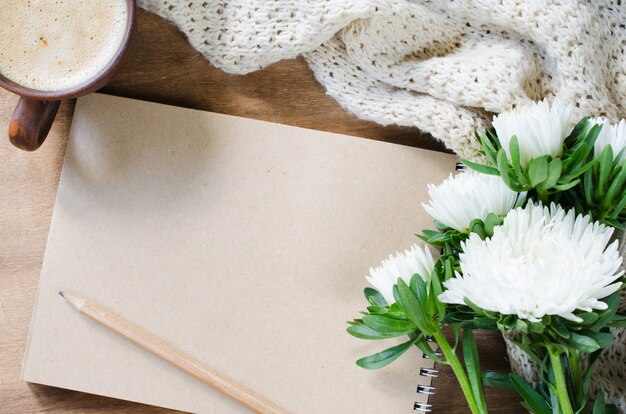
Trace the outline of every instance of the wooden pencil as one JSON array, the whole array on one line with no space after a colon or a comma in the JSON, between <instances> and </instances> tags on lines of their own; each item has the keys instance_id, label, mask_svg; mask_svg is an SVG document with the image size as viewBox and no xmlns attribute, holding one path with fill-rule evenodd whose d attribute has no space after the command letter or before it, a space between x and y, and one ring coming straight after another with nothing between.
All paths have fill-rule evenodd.
<instances>
[{"instance_id":1,"label":"wooden pencil","mask_svg":"<svg viewBox=\"0 0 626 414\"><path fill-rule=\"evenodd\" d=\"M71 303L78 311L146 350L160 357L188 374L193 376L216 389L222 393L246 406L258 414L286 414L286 412L243 387L231 381L205 366L198 361L183 353L147 332L96 304L84 298L60 291L59 294Z\"/></svg>"}]
</instances>

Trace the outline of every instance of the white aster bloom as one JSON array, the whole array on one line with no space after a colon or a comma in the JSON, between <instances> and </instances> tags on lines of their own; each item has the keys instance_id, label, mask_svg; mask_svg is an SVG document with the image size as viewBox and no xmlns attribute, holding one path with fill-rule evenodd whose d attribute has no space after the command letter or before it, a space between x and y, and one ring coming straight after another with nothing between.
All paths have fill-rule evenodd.
<instances>
[{"instance_id":1,"label":"white aster bloom","mask_svg":"<svg viewBox=\"0 0 626 414\"><path fill-rule=\"evenodd\" d=\"M616 125L609 123L605 118L595 118L590 120L590 127L598 124L603 126L594 145L594 154L597 159L600 156L605 147L609 145L612 147L613 155L616 156L620 151L626 147L626 120L623 119ZM624 154L621 155L620 162L624 160Z\"/></svg>"},{"instance_id":2,"label":"white aster bloom","mask_svg":"<svg viewBox=\"0 0 626 414\"><path fill-rule=\"evenodd\" d=\"M391 254L388 259L382 261L381 266L374 268L370 268L370 276L366 278L370 284L379 291L390 306L396 301L393 295L393 286L397 284L398 278L403 279L408 285L414 274L418 274L422 279L426 281L430 280L432 271L434 270L434 260L430 251L425 245L422 249L414 243L410 248L403 253L397 252L395 257Z\"/></svg>"},{"instance_id":3,"label":"white aster bloom","mask_svg":"<svg viewBox=\"0 0 626 414\"><path fill-rule=\"evenodd\" d=\"M519 144L520 162L524 168L534 158L546 155L554 157L561 155L564 141L568 133L571 113L571 106L562 104L557 101L551 105L545 99L530 105L519 107L507 112L494 116L492 124L495 129L501 144L509 159L511 159L509 145L512 137L516 136Z\"/></svg>"},{"instance_id":4,"label":"white aster bloom","mask_svg":"<svg viewBox=\"0 0 626 414\"><path fill-rule=\"evenodd\" d=\"M516 315L521 319L537 322L545 315L558 315L569 320L581 322L573 313L577 310L588 311L608 308L602 299L617 291L622 284L618 279L624 274L620 268L622 259L618 253L617 241L607 246L614 230L597 222L591 222L588 216L576 215L573 210L567 211L553 203L550 208L530 203L526 207L513 210L507 215L502 225L495 228L493 237L483 240L473 233L463 245L463 251L460 255L460 264L463 274L443 283L447 289L438 297L442 302L463 304L466 297L480 308L508 315Z\"/></svg>"},{"instance_id":5,"label":"white aster bloom","mask_svg":"<svg viewBox=\"0 0 626 414\"><path fill-rule=\"evenodd\" d=\"M456 175L451 174L443 183L438 186L431 184L427 187L430 199L428 204L423 204L424 209L436 220L452 228L462 232L468 232L471 221L475 219L485 219L489 213L505 216L516 204L519 197L525 197L525 193L517 193L509 188L499 176L481 174L471 171L467 171Z\"/></svg>"}]
</instances>

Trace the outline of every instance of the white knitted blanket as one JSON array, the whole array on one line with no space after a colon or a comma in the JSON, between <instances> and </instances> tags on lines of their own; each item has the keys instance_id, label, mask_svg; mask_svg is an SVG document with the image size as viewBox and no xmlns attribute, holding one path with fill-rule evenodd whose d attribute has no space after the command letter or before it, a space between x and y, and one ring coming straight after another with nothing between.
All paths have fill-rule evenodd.
<instances>
[{"instance_id":1,"label":"white knitted blanket","mask_svg":"<svg viewBox=\"0 0 626 414\"><path fill-rule=\"evenodd\" d=\"M187 36L192 45L214 65L230 73L243 74L261 69L277 61L304 55L319 82L342 106L359 117L380 123L413 126L430 133L463 157L475 158L477 148L473 135L475 130L489 125L490 115L542 97L558 97L576 103L578 115L605 115L613 122L626 115L626 65L624 51L626 40L626 7L621 1L529 0L444 0L422 1L390 0L138 0L141 6L174 22Z\"/></svg>"},{"instance_id":2,"label":"white knitted blanket","mask_svg":"<svg viewBox=\"0 0 626 414\"><path fill-rule=\"evenodd\" d=\"M384 124L414 126L433 135L462 157L473 159L478 153L473 131L489 126L491 115L545 96L575 103L577 119L585 115L606 116L613 122L626 116L626 6L619 0L434 0L430 1L380 0L138 0L141 6L172 21L186 34L191 44L214 65L230 73L243 74L261 69L280 60L304 56L318 80L344 108L362 118ZM626 333L609 349L599 367L596 383L608 392L609 399L620 405L621 412L626 413ZM529 365L513 351L513 367L528 370Z\"/></svg>"}]
</instances>

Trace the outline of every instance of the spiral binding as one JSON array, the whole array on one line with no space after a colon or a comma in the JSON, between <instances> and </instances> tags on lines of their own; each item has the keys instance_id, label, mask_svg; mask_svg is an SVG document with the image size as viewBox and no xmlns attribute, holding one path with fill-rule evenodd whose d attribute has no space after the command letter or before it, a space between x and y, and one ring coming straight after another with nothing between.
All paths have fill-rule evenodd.
<instances>
[{"instance_id":1,"label":"spiral binding","mask_svg":"<svg viewBox=\"0 0 626 414\"><path fill-rule=\"evenodd\" d=\"M415 402L414 407L414 411L428 412L432 412L432 404L417 402Z\"/></svg>"},{"instance_id":2,"label":"spiral binding","mask_svg":"<svg viewBox=\"0 0 626 414\"><path fill-rule=\"evenodd\" d=\"M436 388L432 386L420 385L418 385L417 390L418 393L428 395L434 395L435 393Z\"/></svg>"},{"instance_id":3,"label":"spiral binding","mask_svg":"<svg viewBox=\"0 0 626 414\"><path fill-rule=\"evenodd\" d=\"M437 387L425 385L417 385L416 393L428 396L434 395ZM435 378L439 376L439 370L432 368L421 368L419 374L424 377ZM420 402L414 402L413 410L423 412L432 412L432 404ZM461 162L457 162L455 168L456 171L463 171L468 168ZM434 355L438 357L442 356L441 352L433 351ZM424 353L422 358L431 359L431 357ZM426 337L427 341L433 342L432 338Z\"/></svg>"},{"instance_id":4,"label":"spiral binding","mask_svg":"<svg viewBox=\"0 0 626 414\"><path fill-rule=\"evenodd\" d=\"M438 377L439 371L439 370L431 368L421 368L420 371L420 375L426 377L434 377L432 378Z\"/></svg>"},{"instance_id":5,"label":"spiral binding","mask_svg":"<svg viewBox=\"0 0 626 414\"><path fill-rule=\"evenodd\" d=\"M437 351L434 351L433 354L438 357L441 357L442 355L443 354ZM432 358L428 355L424 353L423 356L424 359L430 359Z\"/></svg>"},{"instance_id":6,"label":"spiral binding","mask_svg":"<svg viewBox=\"0 0 626 414\"><path fill-rule=\"evenodd\" d=\"M434 395L436 391L436 387L429 385L421 385L421 384L417 386L416 393L428 396ZM439 370L432 368L426 368L424 367L420 369L419 375L426 377L435 378L439 376ZM432 404L420 402L414 402L413 410L423 412L432 412ZM434 355L441 358L442 354L438 351L433 351ZM431 357L424 353L423 358L427 359L431 359ZM428 337L426 341L433 342L432 338Z\"/></svg>"}]
</instances>

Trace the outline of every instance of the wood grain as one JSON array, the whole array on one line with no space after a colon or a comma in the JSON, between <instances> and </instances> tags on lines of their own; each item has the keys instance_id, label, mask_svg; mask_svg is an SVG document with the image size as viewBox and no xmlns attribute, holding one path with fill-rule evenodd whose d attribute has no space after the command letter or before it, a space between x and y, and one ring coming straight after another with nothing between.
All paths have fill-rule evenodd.
<instances>
[{"instance_id":1,"label":"wood grain","mask_svg":"<svg viewBox=\"0 0 626 414\"><path fill-rule=\"evenodd\" d=\"M68 413L163 413L171 411L154 407L54 388L23 383L19 378L40 271L73 107L73 102L64 102L49 137L39 150L32 153L17 150L9 144L6 134L11 113L17 101L17 97L0 90L0 172L3 181L0 187L0 359L0 413ZM262 71L244 76L228 75L210 66L186 41L182 34L158 17L140 11L137 33L124 68L102 92L116 95L323 130L432 149L443 150L442 145L413 128L381 126L360 120L346 112L324 93L305 63L300 59L280 62ZM441 377L435 381L439 391L433 399L436 413L454 414L468 412L451 372L443 368ZM507 370L503 342L497 333L481 333L478 338L484 369ZM488 399L491 413L523 413L515 395L489 390Z\"/></svg>"}]
</instances>

